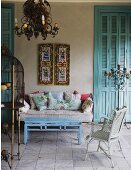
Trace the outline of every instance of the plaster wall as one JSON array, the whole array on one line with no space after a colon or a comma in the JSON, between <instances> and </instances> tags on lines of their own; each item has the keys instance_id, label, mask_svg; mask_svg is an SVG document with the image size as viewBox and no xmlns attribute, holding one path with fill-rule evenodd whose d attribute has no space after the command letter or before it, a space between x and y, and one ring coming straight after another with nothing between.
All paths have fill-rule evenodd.
<instances>
[{"instance_id":1,"label":"plaster wall","mask_svg":"<svg viewBox=\"0 0 131 170\"><path fill-rule=\"evenodd\" d=\"M46 90L57 91L72 91L76 90L82 93L93 92L93 57L94 25L94 5L98 5L93 3L51 3L52 11L52 16L53 22L57 22L60 28L59 33L55 38L48 37L46 41L42 40L40 36L36 39L32 37L30 41L27 40L25 36L19 37L15 36L15 55L22 63L24 67L25 73L25 92L28 93L38 90L42 91ZM38 45L43 43L65 43L70 44L70 83L68 86L44 85L38 85ZM15 5L15 14L20 24L20 18L23 16L22 11L22 3L16 2ZM111 5L113 4L108 4Z\"/></svg>"}]
</instances>

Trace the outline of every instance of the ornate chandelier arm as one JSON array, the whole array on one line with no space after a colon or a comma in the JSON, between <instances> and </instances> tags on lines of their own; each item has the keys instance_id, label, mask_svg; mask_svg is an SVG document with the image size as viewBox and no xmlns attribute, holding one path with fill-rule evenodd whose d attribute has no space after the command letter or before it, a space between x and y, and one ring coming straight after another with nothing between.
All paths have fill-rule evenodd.
<instances>
[{"instance_id":1,"label":"ornate chandelier arm","mask_svg":"<svg viewBox=\"0 0 131 170\"><path fill-rule=\"evenodd\" d=\"M44 1L44 3L42 0L38 0L38 2L35 2L35 0L28 0L24 3L23 8L24 17L21 20L22 24L19 28L18 23L15 22L15 34L19 36L19 37L23 34L25 34L28 40L34 35L36 39L41 33L41 34L44 40L47 38L47 34L51 34L54 38L58 33L58 29L59 31L58 25L56 22L53 28L52 25L52 19L50 15L51 7L49 3L45 0Z\"/></svg>"}]
</instances>

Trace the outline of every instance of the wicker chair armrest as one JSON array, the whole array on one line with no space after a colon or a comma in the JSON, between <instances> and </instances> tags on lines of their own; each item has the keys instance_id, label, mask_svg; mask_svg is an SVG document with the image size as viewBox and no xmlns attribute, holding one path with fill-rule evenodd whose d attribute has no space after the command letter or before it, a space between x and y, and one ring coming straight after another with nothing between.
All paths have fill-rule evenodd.
<instances>
[{"instance_id":1,"label":"wicker chair armrest","mask_svg":"<svg viewBox=\"0 0 131 170\"><path fill-rule=\"evenodd\" d=\"M110 121L112 119L110 118L105 116L100 118L100 122Z\"/></svg>"},{"instance_id":2,"label":"wicker chair armrest","mask_svg":"<svg viewBox=\"0 0 131 170\"><path fill-rule=\"evenodd\" d=\"M91 133L96 131L101 130L103 125L101 124L96 123L92 123L91 126Z\"/></svg>"}]
</instances>

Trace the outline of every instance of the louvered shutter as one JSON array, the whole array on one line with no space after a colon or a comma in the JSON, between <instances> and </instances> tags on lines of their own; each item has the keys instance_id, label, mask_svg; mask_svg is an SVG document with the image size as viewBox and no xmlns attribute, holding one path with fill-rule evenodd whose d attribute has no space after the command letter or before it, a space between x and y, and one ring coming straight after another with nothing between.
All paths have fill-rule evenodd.
<instances>
[{"instance_id":1,"label":"louvered shutter","mask_svg":"<svg viewBox=\"0 0 131 170\"><path fill-rule=\"evenodd\" d=\"M128 70L131 70L131 14L128 15L128 21L127 19L128 25L127 30L128 28L127 33L128 37L126 38L128 38L127 53L127 66ZM127 79L127 102L128 112L126 116L126 121L127 121L131 122L131 77L128 81Z\"/></svg>"},{"instance_id":2,"label":"louvered shutter","mask_svg":"<svg viewBox=\"0 0 131 170\"><path fill-rule=\"evenodd\" d=\"M100 12L99 15L97 13L97 18L99 21L94 20L99 23L97 23L96 31L97 33L97 39L95 42L95 48L94 69L94 119L95 121L99 121L101 116L108 116L114 108L118 107L118 92L115 88L114 80L111 77L110 81L107 77L105 77L103 72L108 71L112 68L116 68L118 63L122 66L120 67L127 67L130 71L131 69L131 14L118 12L120 13L114 12ZM119 105L120 107L124 106L124 105L128 107L128 113L126 117L126 121L131 121L131 80L127 80L127 83L124 89L120 91L120 96Z\"/></svg>"},{"instance_id":3,"label":"louvered shutter","mask_svg":"<svg viewBox=\"0 0 131 170\"><path fill-rule=\"evenodd\" d=\"M1 45L5 44L10 50L13 54L14 50L14 8L13 4L2 4L1 13Z\"/></svg>"},{"instance_id":4,"label":"louvered shutter","mask_svg":"<svg viewBox=\"0 0 131 170\"><path fill-rule=\"evenodd\" d=\"M12 4L2 4L1 7L1 45L3 45L3 44L8 47L11 53L13 54L14 50L14 5ZM7 82L6 80L10 81L10 83L12 79L11 76L11 63L5 58L4 58L0 61L2 61L1 65L1 82ZM9 110L2 109L1 112L1 123L6 122L10 123L11 121L11 111ZM11 102L11 91L9 90L4 90L6 91L1 91L1 102ZM2 70L6 68L7 68L9 68L5 71L5 69L3 74ZM8 73L7 72L10 72L10 74ZM8 64L8 67L7 66Z\"/></svg>"},{"instance_id":5,"label":"louvered shutter","mask_svg":"<svg viewBox=\"0 0 131 170\"><path fill-rule=\"evenodd\" d=\"M99 113L102 113L102 115L107 115L107 113L108 103L106 102L108 99L108 95L107 80L105 76L103 76L105 71L108 69L108 59L109 55L108 50L109 43L108 42L109 30L108 23L109 19L109 15L105 14L101 16L101 24L100 22L101 28L101 37L100 35L101 41L101 48L100 55L101 57L99 61L100 63L99 68L100 73L99 78L100 76L99 83L100 84L99 89L100 91L99 92L100 94L99 95L101 99L100 103L99 104Z\"/></svg>"}]
</instances>

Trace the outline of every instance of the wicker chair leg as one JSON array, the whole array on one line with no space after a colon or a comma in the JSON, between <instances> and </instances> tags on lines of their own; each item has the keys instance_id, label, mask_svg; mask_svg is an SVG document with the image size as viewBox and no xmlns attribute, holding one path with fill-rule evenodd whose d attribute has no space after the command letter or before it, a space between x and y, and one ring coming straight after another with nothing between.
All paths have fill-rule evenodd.
<instances>
[{"instance_id":1,"label":"wicker chair leg","mask_svg":"<svg viewBox=\"0 0 131 170\"><path fill-rule=\"evenodd\" d=\"M85 160L87 159L88 152L88 148L89 144L92 140L91 138L87 143L86 153L84 161Z\"/></svg>"},{"instance_id":2,"label":"wicker chair leg","mask_svg":"<svg viewBox=\"0 0 131 170\"><path fill-rule=\"evenodd\" d=\"M111 168L114 168L114 165L111 157L110 144L109 142L108 144L108 157L110 160L111 164Z\"/></svg>"},{"instance_id":3,"label":"wicker chair leg","mask_svg":"<svg viewBox=\"0 0 131 170\"><path fill-rule=\"evenodd\" d=\"M97 149L97 153L99 150L100 146L100 142L99 140L98 148Z\"/></svg>"},{"instance_id":4,"label":"wicker chair leg","mask_svg":"<svg viewBox=\"0 0 131 170\"><path fill-rule=\"evenodd\" d=\"M120 150L125 160L125 157L122 150L121 144L119 139L118 138L118 142L120 149Z\"/></svg>"}]
</instances>

